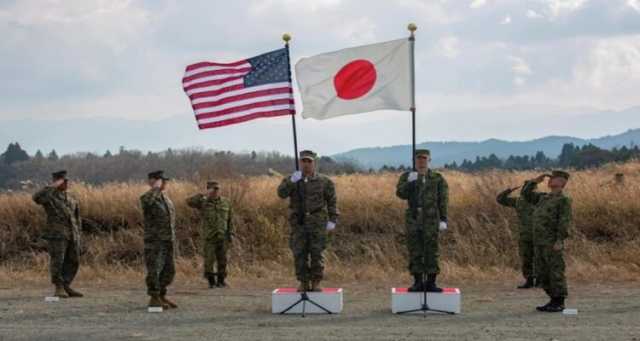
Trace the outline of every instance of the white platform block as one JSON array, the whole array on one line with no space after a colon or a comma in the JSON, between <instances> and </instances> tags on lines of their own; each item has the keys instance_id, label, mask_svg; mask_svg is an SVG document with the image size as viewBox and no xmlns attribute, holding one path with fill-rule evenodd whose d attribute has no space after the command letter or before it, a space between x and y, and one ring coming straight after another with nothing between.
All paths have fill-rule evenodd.
<instances>
[{"instance_id":1,"label":"white platform block","mask_svg":"<svg viewBox=\"0 0 640 341\"><path fill-rule=\"evenodd\" d=\"M148 313L161 313L163 312L163 308L161 307L148 307Z\"/></svg>"},{"instance_id":2,"label":"white platform block","mask_svg":"<svg viewBox=\"0 0 640 341\"><path fill-rule=\"evenodd\" d=\"M461 312L461 291L457 288L443 288L443 293L437 293L427 292L427 301L429 308L442 311L458 314ZM413 310L421 308L424 300L424 292L409 292L407 288L392 288L391 292L392 296L392 313L396 314L400 312ZM423 312L415 312L419 314Z\"/></svg>"},{"instance_id":3,"label":"white platform block","mask_svg":"<svg viewBox=\"0 0 640 341\"><path fill-rule=\"evenodd\" d=\"M60 298L56 296L48 296L46 297L45 297L44 301L50 303L55 302L59 302L60 300Z\"/></svg>"},{"instance_id":4,"label":"white platform block","mask_svg":"<svg viewBox=\"0 0 640 341\"><path fill-rule=\"evenodd\" d=\"M310 299L328 310L332 313L336 314L341 312L343 308L343 288L325 288L320 292L308 292L307 294ZM296 288L277 288L272 293L272 313L279 314L292 305L301 298L301 293L298 292ZM325 311L308 302L305 302L305 314L327 314ZM303 303L300 303L288 311L286 314L302 314Z\"/></svg>"}]
</instances>

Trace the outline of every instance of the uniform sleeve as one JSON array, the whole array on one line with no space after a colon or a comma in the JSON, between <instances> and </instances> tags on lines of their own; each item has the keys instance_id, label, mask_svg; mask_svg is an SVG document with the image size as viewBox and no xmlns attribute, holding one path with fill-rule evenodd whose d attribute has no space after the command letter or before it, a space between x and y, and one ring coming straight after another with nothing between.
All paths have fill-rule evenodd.
<instances>
[{"instance_id":1,"label":"uniform sleeve","mask_svg":"<svg viewBox=\"0 0 640 341\"><path fill-rule=\"evenodd\" d=\"M233 208L231 202L229 202L229 208L227 226L227 233L229 237L232 236L234 236L235 232L235 231L233 223L234 216L233 218L234 213Z\"/></svg>"},{"instance_id":2,"label":"uniform sleeve","mask_svg":"<svg viewBox=\"0 0 640 341\"><path fill-rule=\"evenodd\" d=\"M49 201L49 197L52 189L52 187L44 187L33 195L32 200L33 198L33 201L40 205L44 205Z\"/></svg>"},{"instance_id":3,"label":"uniform sleeve","mask_svg":"<svg viewBox=\"0 0 640 341\"><path fill-rule=\"evenodd\" d=\"M448 184L445 178L441 177L438 183L438 208L440 213L440 217L441 221L448 222L448 205L449 199L448 192Z\"/></svg>"},{"instance_id":4,"label":"uniform sleeve","mask_svg":"<svg viewBox=\"0 0 640 341\"><path fill-rule=\"evenodd\" d=\"M327 178L327 183L324 190L324 197L327 207L328 212L329 220L333 222L337 222L337 217L338 219L339 213L337 207L337 198L336 194L335 185L332 180Z\"/></svg>"},{"instance_id":5,"label":"uniform sleeve","mask_svg":"<svg viewBox=\"0 0 640 341\"><path fill-rule=\"evenodd\" d=\"M558 218L557 231L557 240L561 241L566 239L569 235L569 231L572 220L572 204L570 198L566 198L560 202L558 209L558 213L557 220Z\"/></svg>"},{"instance_id":6,"label":"uniform sleeve","mask_svg":"<svg viewBox=\"0 0 640 341\"><path fill-rule=\"evenodd\" d=\"M153 188L141 196L140 200L141 202L142 208L145 209L152 205L157 200L159 200L162 194L161 190L158 188Z\"/></svg>"},{"instance_id":7,"label":"uniform sleeve","mask_svg":"<svg viewBox=\"0 0 640 341\"><path fill-rule=\"evenodd\" d=\"M295 187L293 182L288 178L284 178L279 186L278 185L277 192L278 196L283 199L288 198L292 193Z\"/></svg>"},{"instance_id":8,"label":"uniform sleeve","mask_svg":"<svg viewBox=\"0 0 640 341\"><path fill-rule=\"evenodd\" d=\"M526 181L521 191L521 196L528 202L535 205L539 203L541 196L542 198L542 194L536 191L537 187L537 183L531 180L527 181Z\"/></svg>"},{"instance_id":9,"label":"uniform sleeve","mask_svg":"<svg viewBox=\"0 0 640 341\"><path fill-rule=\"evenodd\" d=\"M503 206L515 208L516 207L517 199L510 197L511 192L513 191L510 189L506 189L506 190L497 195L496 201Z\"/></svg>"},{"instance_id":10,"label":"uniform sleeve","mask_svg":"<svg viewBox=\"0 0 640 341\"><path fill-rule=\"evenodd\" d=\"M187 205L192 208L199 209L202 207L202 196L201 194L197 194L193 196L188 198L186 201Z\"/></svg>"},{"instance_id":11,"label":"uniform sleeve","mask_svg":"<svg viewBox=\"0 0 640 341\"><path fill-rule=\"evenodd\" d=\"M409 173L405 171L400 177L397 184L396 189L396 196L400 198L401 199L405 200L409 199L409 186L408 177Z\"/></svg>"}]
</instances>

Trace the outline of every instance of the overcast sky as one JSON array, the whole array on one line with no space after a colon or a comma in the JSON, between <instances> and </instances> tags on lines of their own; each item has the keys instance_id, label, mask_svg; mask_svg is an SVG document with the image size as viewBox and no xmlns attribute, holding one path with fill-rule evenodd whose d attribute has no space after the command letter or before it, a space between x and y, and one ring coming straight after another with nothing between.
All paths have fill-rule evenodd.
<instances>
[{"instance_id":1,"label":"overcast sky","mask_svg":"<svg viewBox=\"0 0 640 341\"><path fill-rule=\"evenodd\" d=\"M107 0L0 0L0 75L0 121L17 119L122 118L140 120L155 120L176 116L193 121L189 103L180 86L185 65L202 60L226 62L249 57L283 46L280 37L285 31L292 34L291 50L293 63L302 57L361 44L366 44L408 36L407 24L414 21L418 26L416 47L418 127L419 140L476 140L494 137L521 141L551 133L581 136L595 131L572 131L570 126L551 127L539 124L547 118L566 118L601 110L622 110L640 104L640 0L378 0L358 1L336 0L187 1L167 0L141 1ZM302 144L328 154L361 146L402 144L410 142L408 112L377 112L322 121L303 120L300 125ZM275 118L204 132L193 133L222 136L232 150L250 149L264 137L264 149L288 150L290 134L287 118ZM250 134L252 138L245 142L241 136ZM603 134L615 132L602 127Z\"/></svg>"}]
</instances>

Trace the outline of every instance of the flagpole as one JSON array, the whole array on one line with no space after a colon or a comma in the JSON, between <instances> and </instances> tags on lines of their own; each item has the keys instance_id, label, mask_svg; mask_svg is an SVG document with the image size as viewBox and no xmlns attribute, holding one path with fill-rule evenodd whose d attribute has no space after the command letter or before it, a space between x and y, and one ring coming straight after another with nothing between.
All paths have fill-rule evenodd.
<instances>
[{"instance_id":1,"label":"flagpole","mask_svg":"<svg viewBox=\"0 0 640 341\"><path fill-rule=\"evenodd\" d=\"M408 25L408 30L410 31L410 35L409 39L410 45L411 86L411 108L410 108L412 116L412 153L411 151L412 168L415 172L416 168L415 161L416 139L416 115L415 92L415 60L414 56L415 34L417 27L413 22Z\"/></svg>"},{"instance_id":2,"label":"flagpole","mask_svg":"<svg viewBox=\"0 0 640 341\"><path fill-rule=\"evenodd\" d=\"M295 111L291 116L292 122L293 138L294 152L295 168L297 172L299 169L298 148L297 143L297 133L295 115ZM290 61L289 44L290 39L291 41L291 36L285 32L282 37L283 41L285 42L285 46L287 54L287 60L289 75L289 81L293 86L292 82Z\"/></svg>"}]
</instances>

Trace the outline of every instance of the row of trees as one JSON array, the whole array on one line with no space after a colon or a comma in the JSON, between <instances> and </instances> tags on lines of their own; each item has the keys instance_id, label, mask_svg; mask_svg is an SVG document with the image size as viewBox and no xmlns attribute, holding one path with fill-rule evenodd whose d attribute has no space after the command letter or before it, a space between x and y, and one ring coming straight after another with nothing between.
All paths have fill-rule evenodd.
<instances>
[{"instance_id":1,"label":"row of trees","mask_svg":"<svg viewBox=\"0 0 640 341\"><path fill-rule=\"evenodd\" d=\"M494 153L486 157L476 157L475 161L465 160L459 164L455 162L445 165L445 168L471 172L492 169L525 170L533 169L568 168L582 169L596 167L613 162L625 162L636 158L640 158L640 150L638 146L628 147L614 148L610 150L600 148L592 144L578 146L571 143L563 145L560 155L556 159L552 159L548 157L541 151L532 156L510 156L505 159L500 159Z\"/></svg>"},{"instance_id":2,"label":"row of trees","mask_svg":"<svg viewBox=\"0 0 640 341\"><path fill-rule=\"evenodd\" d=\"M255 152L238 154L226 151L218 151L198 149L179 150L175 151L170 149L155 153L151 152L145 153L135 150L129 150L123 147L116 153L107 152L101 156L90 152L59 156L54 150L47 154L37 151L32 158L16 143L12 143L0 157L0 188L16 189L22 187L26 182L41 183L48 181L52 172L61 169L67 169L74 179L94 184L113 182L138 181L145 178L149 171L161 169L173 178L198 181L202 179L273 174L289 174L295 164L293 158L276 152L268 153L259 153ZM356 166L348 162L338 162L328 157L321 157L317 162L322 173L335 174L353 173L357 171Z\"/></svg>"}]
</instances>

